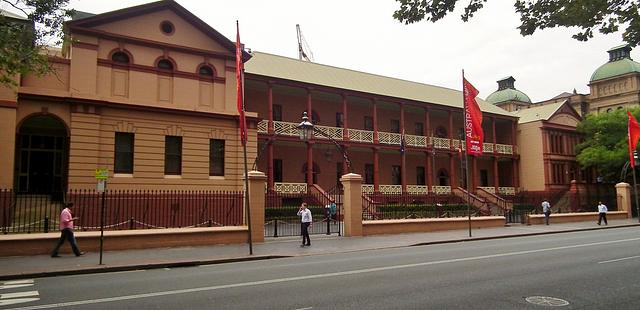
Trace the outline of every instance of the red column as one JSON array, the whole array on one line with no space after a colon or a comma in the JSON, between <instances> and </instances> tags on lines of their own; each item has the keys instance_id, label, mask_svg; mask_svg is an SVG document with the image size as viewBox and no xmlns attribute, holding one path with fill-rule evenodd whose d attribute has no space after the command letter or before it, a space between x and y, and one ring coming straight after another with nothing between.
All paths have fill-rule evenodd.
<instances>
[{"instance_id":1,"label":"red column","mask_svg":"<svg viewBox=\"0 0 640 310\"><path fill-rule=\"evenodd\" d=\"M453 149L453 141L454 137L453 128L453 116L452 111L448 111L449 129L448 128L450 143L450 149L454 150Z\"/></svg>"},{"instance_id":2,"label":"red column","mask_svg":"<svg viewBox=\"0 0 640 310\"><path fill-rule=\"evenodd\" d=\"M499 194L499 175L498 162L498 158L494 156L493 159L494 180L495 193L498 194Z\"/></svg>"},{"instance_id":3,"label":"red column","mask_svg":"<svg viewBox=\"0 0 640 310\"><path fill-rule=\"evenodd\" d=\"M374 175L374 191L377 192L379 191L379 155L378 150L377 148L373 148L373 153L374 159L373 157Z\"/></svg>"},{"instance_id":4,"label":"red column","mask_svg":"<svg viewBox=\"0 0 640 310\"><path fill-rule=\"evenodd\" d=\"M433 174L432 160L433 160L431 156L433 156L428 150L426 153L425 151L426 158L425 162L426 172L426 179L427 177L426 183L429 191L431 191L432 185L433 187L433 177L432 172Z\"/></svg>"},{"instance_id":5,"label":"red column","mask_svg":"<svg viewBox=\"0 0 640 310\"><path fill-rule=\"evenodd\" d=\"M492 122L492 129L493 141L494 145L493 152L494 154L497 153L497 149L496 142L497 144L496 129L496 118L494 117L491 118Z\"/></svg>"},{"instance_id":6,"label":"red column","mask_svg":"<svg viewBox=\"0 0 640 310\"><path fill-rule=\"evenodd\" d=\"M274 149L273 145L274 141L270 140L267 140L267 143L269 143L267 151L268 171L268 189L273 189L274 187L274 169L273 165L274 157Z\"/></svg>"},{"instance_id":7,"label":"red column","mask_svg":"<svg viewBox=\"0 0 640 310\"><path fill-rule=\"evenodd\" d=\"M313 144L311 142L307 142L307 161L306 180L308 185L312 185L313 183L313 155L312 148Z\"/></svg>"},{"instance_id":8,"label":"red column","mask_svg":"<svg viewBox=\"0 0 640 310\"><path fill-rule=\"evenodd\" d=\"M272 82L268 82L267 84L268 88L268 122L269 120L268 127L268 131L266 131L270 134L273 134L274 130L273 117L273 95Z\"/></svg>"},{"instance_id":9,"label":"red column","mask_svg":"<svg viewBox=\"0 0 640 310\"><path fill-rule=\"evenodd\" d=\"M424 108L425 112L424 119L425 124L423 132L423 136L428 136L430 132L431 134L430 121L430 113L429 108Z\"/></svg>"},{"instance_id":10,"label":"red column","mask_svg":"<svg viewBox=\"0 0 640 310\"><path fill-rule=\"evenodd\" d=\"M343 123L343 137L344 141L349 139L349 135L348 128L349 128L348 123L348 117L347 102L347 98L346 94L342 94L342 103Z\"/></svg>"},{"instance_id":11,"label":"red column","mask_svg":"<svg viewBox=\"0 0 640 310\"><path fill-rule=\"evenodd\" d=\"M378 129L377 110L377 101L374 97L373 102L373 124L374 130L373 137L374 143L378 144Z\"/></svg>"},{"instance_id":12,"label":"red column","mask_svg":"<svg viewBox=\"0 0 640 310\"><path fill-rule=\"evenodd\" d=\"M450 181L450 185L452 189L462 184L459 179L460 178L456 178L456 174L455 163L456 158L453 154L449 154L449 159Z\"/></svg>"},{"instance_id":13,"label":"red column","mask_svg":"<svg viewBox=\"0 0 640 310\"><path fill-rule=\"evenodd\" d=\"M402 191L406 193L407 187L406 165L406 144L405 147L405 151L401 153L401 181ZM401 134L405 134L405 123L404 104L400 102L400 126Z\"/></svg>"},{"instance_id":14,"label":"red column","mask_svg":"<svg viewBox=\"0 0 640 310\"><path fill-rule=\"evenodd\" d=\"M315 123L315 120L313 120L312 115L312 102L311 93L312 89L311 88L307 88L307 108L306 108L309 119L312 123Z\"/></svg>"},{"instance_id":15,"label":"red column","mask_svg":"<svg viewBox=\"0 0 640 310\"><path fill-rule=\"evenodd\" d=\"M513 168L513 185L516 189L519 188L519 172L518 161L514 158L513 160L512 158Z\"/></svg>"}]
</instances>

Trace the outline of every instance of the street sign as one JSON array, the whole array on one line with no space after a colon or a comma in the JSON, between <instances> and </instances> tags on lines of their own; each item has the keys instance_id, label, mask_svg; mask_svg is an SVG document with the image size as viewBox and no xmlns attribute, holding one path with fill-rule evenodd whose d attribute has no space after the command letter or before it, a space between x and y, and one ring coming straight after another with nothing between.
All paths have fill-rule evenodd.
<instances>
[{"instance_id":1,"label":"street sign","mask_svg":"<svg viewBox=\"0 0 640 310\"><path fill-rule=\"evenodd\" d=\"M97 168L95 171L95 178L98 180L107 180L108 178L108 169L106 168Z\"/></svg>"}]
</instances>

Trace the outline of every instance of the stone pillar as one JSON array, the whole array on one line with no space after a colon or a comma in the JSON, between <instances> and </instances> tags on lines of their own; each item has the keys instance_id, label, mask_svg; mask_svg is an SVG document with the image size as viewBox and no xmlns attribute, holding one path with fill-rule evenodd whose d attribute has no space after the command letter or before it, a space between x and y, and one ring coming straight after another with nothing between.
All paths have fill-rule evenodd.
<instances>
[{"instance_id":1,"label":"stone pillar","mask_svg":"<svg viewBox=\"0 0 640 310\"><path fill-rule=\"evenodd\" d=\"M627 218L632 218L632 208L634 204L631 197L631 186L627 183L622 182L615 185L617 197L617 203L618 211L627 211Z\"/></svg>"},{"instance_id":2,"label":"stone pillar","mask_svg":"<svg viewBox=\"0 0 640 310\"><path fill-rule=\"evenodd\" d=\"M257 171L249 171L248 174L249 184L248 197L249 197L251 221L251 232L252 242L264 242L264 233L265 211L265 196L266 184L265 182L267 178L263 172Z\"/></svg>"},{"instance_id":3,"label":"stone pillar","mask_svg":"<svg viewBox=\"0 0 640 310\"><path fill-rule=\"evenodd\" d=\"M363 236L362 213L362 178L359 174L349 173L350 174L343 175L340 180L342 183L344 191L343 205L344 211L344 236L350 237L355 236Z\"/></svg>"}]
</instances>

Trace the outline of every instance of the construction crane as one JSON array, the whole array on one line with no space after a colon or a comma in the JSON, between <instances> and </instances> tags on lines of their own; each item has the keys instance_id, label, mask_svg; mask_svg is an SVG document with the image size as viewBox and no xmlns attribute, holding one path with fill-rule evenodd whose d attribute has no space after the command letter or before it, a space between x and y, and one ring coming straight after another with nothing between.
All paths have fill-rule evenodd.
<instances>
[{"instance_id":1,"label":"construction crane","mask_svg":"<svg viewBox=\"0 0 640 310\"><path fill-rule=\"evenodd\" d=\"M300 26L299 24L296 24L297 34L298 44L299 60L305 60L311 62L313 62L314 58L313 59L313 54L301 31Z\"/></svg>"}]
</instances>

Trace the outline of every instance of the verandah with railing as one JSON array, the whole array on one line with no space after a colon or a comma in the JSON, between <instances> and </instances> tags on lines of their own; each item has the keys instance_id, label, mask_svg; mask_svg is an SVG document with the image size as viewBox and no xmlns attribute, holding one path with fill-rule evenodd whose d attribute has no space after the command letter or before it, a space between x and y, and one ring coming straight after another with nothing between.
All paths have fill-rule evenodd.
<instances>
[{"instance_id":1,"label":"verandah with railing","mask_svg":"<svg viewBox=\"0 0 640 310\"><path fill-rule=\"evenodd\" d=\"M243 192L227 191L189 191L175 190L171 191L155 190L107 190L104 194L105 211L104 216L104 230L123 230L161 228L178 228L224 226L236 226L243 225ZM103 195L92 190L69 190L64 200L53 199L51 195L17 193L12 190L0 189L0 222L2 233L29 233L57 231L59 223L59 214L65 203L74 203L74 216L80 218L75 222L76 230L84 231L99 230L101 226L101 212Z\"/></svg>"}]
</instances>

